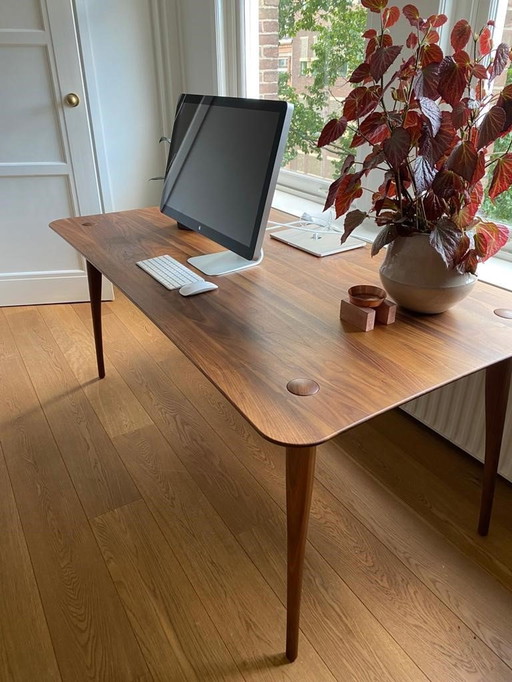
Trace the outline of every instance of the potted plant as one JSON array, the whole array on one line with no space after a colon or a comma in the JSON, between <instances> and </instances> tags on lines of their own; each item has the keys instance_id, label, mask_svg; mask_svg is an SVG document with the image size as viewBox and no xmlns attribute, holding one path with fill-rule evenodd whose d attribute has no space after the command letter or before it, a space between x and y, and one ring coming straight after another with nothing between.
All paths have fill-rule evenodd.
<instances>
[{"instance_id":1,"label":"potted plant","mask_svg":"<svg viewBox=\"0 0 512 682\"><path fill-rule=\"evenodd\" d=\"M363 6L380 16L380 30L369 29L362 36L367 39L365 59L348 78L355 86L344 100L341 117L328 121L319 137L318 146L331 145L347 130L353 133L351 145L355 152L346 156L339 176L330 187L324 208L335 207L336 217L346 214L342 242L370 215L381 228L372 247L373 256L384 246L390 245L381 274L384 286L395 299L401 299L391 280L405 243L408 253L404 260L414 275L425 275L428 281L419 284L423 300L432 297L434 271L447 276L453 299L460 280L474 280L477 264L495 254L508 241L508 228L478 216L486 182L491 200L512 186L512 151L493 152L493 143L512 130L512 85L507 85L499 92L492 92L492 81L506 69L510 58L510 47L504 43L492 47L492 20L476 34L465 19L458 21L451 31L450 40L453 53L446 56L440 48L438 30L448 19L441 13L422 19L415 5L404 5L402 12L412 29L404 45L395 45L389 29L400 19L400 9L387 6L388 0L361 0ZM364 178L379 171L383 180L372 196L370 210L350 209L354 200L362 195ZM435 310L417 307L407 299L405 306L425 312L439 312L453 303L435 305ZM357 163L355 155L357 148L365 144L371 148L363 160ZM426 265L425 255L416 254L418 241L430 250L430 265ZM424 235L421 239L409 239L414 235Z\"/></svg>"}]
</instances>

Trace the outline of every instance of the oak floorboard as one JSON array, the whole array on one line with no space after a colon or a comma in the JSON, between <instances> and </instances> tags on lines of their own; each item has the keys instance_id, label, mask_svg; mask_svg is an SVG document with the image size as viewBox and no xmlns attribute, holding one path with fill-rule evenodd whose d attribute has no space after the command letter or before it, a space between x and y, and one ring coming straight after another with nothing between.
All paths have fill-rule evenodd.
<instances>
[{"instance_id":1,"label":"oak floorboard","mask_svg":"<svg viewBox=\"0 0 512 682\"><path fill-rule=\"evenodd\" d=\"M341 553L331 565L338 567L342 559L344 566L339 573L370 612L378 614L378 619L408 656L415 661L426 675L440 679L444 676L451 676L455 679L478 679L491 673L498 679L506 680L511 670L457 618L437 597L363 526L333 498L328 501L313 499L312 522L318 520L319 540L310 532L310 542L323 555L325 551L333 555L332 545L336 537ZM284 553L271 558L272 550L279 546L280 538L284 538L284 518L280 509L271 504L256 480L225 446L216 446L213 454L186 447L182 443L180 456L194 480L261 570L266 579L282 598L286 573ZM111 353L124 377L133 371L134 357L142 364L145 381L150 380L153 395L146 408L171 444L181 435L172 429L172 419L164 415L166 403L165 394L172 390L168 382L161 379L154 362L143 349L130 342L128 330L110 316L107 322L107 337ZM357 551L361 543L365 544L375 566L368 566ZM387 595L380 592L382 576L390 576ZM345 530L327 536L323 530L339 524ZM307 610L303 611L302 629L313 639L315 630L305 628ZM250 542L250 529L256 529L260 542L255 545ZM445 657L439 658L439 641L443 641ZM385 608L380 607L379 600L386 595L388 601ZM307 561L306 576L315 571ZM360 571L363 575L359 581L353 579ZM134 383L131 390L141 392ZM281 570L276 572L275 567L280 562ZM395 612L389 609L394 602Z\"/></svg>"},{"instance_id":2,"label":"oak floorboard","mask_svg":"<svg viewBox=\"0 0 512 682\"><path fill-rule=\"evenodd\" d=\"M464 500L464 508L469 510L468 521L471 531L467 539L482 542L479 535L473 532L476 527L480 505L483 470L483 464L466 453L404 411L392 411L386 419L378 416L371 424L394 447L400 447L403 441L414 442L413 460L437 479L440 485L449 487L455 496ZM512 483L498 475L496 485L489 536L498 538L498 546L492 550L498 553L507 549L499 539L501 534L512 534L512 516L510 512L512 501ZM505 554L502 562L512 565L509 554ZM483 543L488 544L484 539Z\"/></svg>"},{"instance_id":3,"label":"oak floorboard","mask_svg":"<svg viewBox=\"0 0 512 682\"><path fill-rule=\"evenodd\" d=\"M166 682L173 680L188 681L225 680L242 677L223 641L145 503L140 500L98 517L92 521L93 529L117 589L122 599L142 650L155 681Z\"/></svg>"},{"instance_id":4,"label":"oak floorboard","mask_svg":"<svg viewBox=\"0 0 512 682\"><path fill-rule=\"evenodd\" d=\"M11 682L32 682L37 679L41 682L56 682L61 680L33 571L6 466L0 443L0 535L0 679ZM18 655L21 650L26 651L24 656Z\"/></svg>"},{"instance_id":5,"label":"oak floorboard","mask_svg":"<svg viewBox=\"0 0 512 682\"><path fill-rule=\"evenodd\" d=\"M19 356L3 310L0 310L0 348L5 352L0 357L0 410L2 427L1 441L7 466L59 668L64 682L89 682L93 679L129 682L144 679L148 670L76 493L24 366Z\"/></svg>"},{"instance_id":6,"label":"oak floorboard","mask_svg":"<svg viewBox=\"0 0 512 682\"><path fill-rule=\"evenodd\" d=\"M65 357L68 364L82 388L107 433L111 437L132 431L152 423L151 419L134 396L113 365L105 357L106 367L106 376L101 380L97 380L97 365L90 321L90 304L77 304L73 306L44 306L39 310ZM88 313L83 318L78 315L74 308L80 308Z\"/></svg>"},{"instance_id":7,"label":"oak floorboard","mask_svg":"<svg viewBox=\"0 0 512 682\"><path fill-rule=\"evenodd\" d=\"M89 518L140 498L139 494L95 413L74 376L50 331L36 308L23 310L7 309L5 314L15 341L30 375L31 380L82 503Z\"/></svg>"},{"instance_id":8,"label":"oak floorboard","mask_svg":"<svg viewBox=\"0 0 512 682\"><path fill-rule=\"evenodd\" d=\"M365 424L339 436L333 443L346 445L343 452L331 442L320 447L317 460L317 478L384 544L449 608L505 662L511 666L512 646L512 595L482 568L468 561L466 556L443 536L414 514L402 503L397 505L396 498L380 486L376 488L374 496L358 492L373 481L361 474L355 486L349 486L344 478L350 472L347 454L357 461L361 442L365 442L370 424ZM284 508L284 455L280 448L262 439L201 374L151 323L141 324L145 317L121 294L117 299L113 312L125 320L136 337L167 374L189 398L262 485L280 506ZM415 423L400 441L400 426L411 421L409 417L397 412L375 419L372 423L382 421L401 443L415 441L422 435L425 441L424 449L430 452L439 439ZM282 580L283 564L268 567L267 579L273 584L268 575L273 574ZM498 543L510 545L510 535L503 535L495 528ZM396 466L396 460L384 447L391 470ZM392 510L387 517L381 511L387 501ZM259 535L255 529L247 534L246 542L252 535ZM261 556L269 557L270 553L261 549ZM374 441L373 448L378 451L379 444ZM475 584L482 589L475 594ZM379 492L379 503L373 503ZM257 554L246 547L251 556ZM466 637L471 637L470 631L465 630ZM339 476L335 464L343 474ZM476 542L480 540L473 531ZM414 532L408 530L412 525Z\"/></svg>"},{"instance_id":9,"label":"oak floorboard","mask_svg":"<svg viewBox=\"0 0 512 682\"><path fill-rule=\"evenodd\" d=\"M471 560L453 544L416 514L398 497L391 494L378 480L359 464L356 450L343 437L339 437L334 444L325 447L318 468L318 478L333 495L358 518L435 594L491 649L512 669L512 593L487 571Z\"/></svg>"},{"instance_id":10,"label":"oak floorboard","mask_svg":"<svg viewBox=\"0 0 512 682\"><path fill-rule=\"evenodd\" d=\"M442 483L442 468L435 472L427 468L404 448L396 445L379 427L382 418L377 418L367 425L363 438L356 433L348 434L345 443L354 437L351 448L357 448L358 462L379 479L387 488L395 493L434 527L480 565L500 580L508 589L512 589L512 542L503 542L503 536L511 538L512 522L505 523L503 519L492 519L490 533L485 537L479 536L476 529L478 518L478 505ZM507 491L509 484L498 479L496 497L501 497L501 490ZM418 427L416 439L421 438L422 427ZM433 447L436 440L434 435L430 441ZM507 499L512 500L510 493ZM446 494L447 488L451 494Z\"/></svg>"},{"instance_id":11,"label":"oak floorboard","mask_svg":"<svg viewBox=\"0 0 512 682\"><path fill-rule=\"evenodd\" d=\"M114 442L142 493L144 499L181 566L188 577L245 680L312 680L322 682L336 679L306 638L302 637L300 658L291 665L286 661L284 654L285 609L213 508L190 477L183 465L157 428L153 426L140 429L136 432L115 437Z\"/></svg>"}]
</instances>

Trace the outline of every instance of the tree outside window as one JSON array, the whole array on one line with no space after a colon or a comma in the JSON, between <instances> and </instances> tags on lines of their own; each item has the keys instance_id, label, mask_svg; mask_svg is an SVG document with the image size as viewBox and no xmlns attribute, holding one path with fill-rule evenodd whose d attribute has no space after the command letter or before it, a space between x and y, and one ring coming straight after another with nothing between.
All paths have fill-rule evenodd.
<instances>
[{"instance_id":1,"label":"tree outside window","mask_svg":"<svg viewBox=\"0 0 512 682\"><path fill-rule=\"evenodd\" d=\"M318 136L326 121L339 113L339 103L352 87L346 80L346 74L351 73L362 60L364 49L364 41L361 35L366 28L367 12L357 0L253 0L259 2L259 71L260 97L279 98L292 102L295 107L285 155L286 168L301 173L331 179L339 162L338 156L316 147ZM338 143L342 157L350 142L349 132ZM286 59L287 69L283 68Z\"/></svg>"}]
</instances>

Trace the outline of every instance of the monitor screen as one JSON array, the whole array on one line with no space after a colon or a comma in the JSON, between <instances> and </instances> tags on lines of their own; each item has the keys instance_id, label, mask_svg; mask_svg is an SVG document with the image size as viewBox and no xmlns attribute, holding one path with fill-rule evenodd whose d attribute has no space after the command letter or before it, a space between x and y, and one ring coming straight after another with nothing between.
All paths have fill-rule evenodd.
<instances>
[{"instance_id":1,"label":"monitor screen","mask_svg":"<svg viewBox=\"0 0 512 682\"><path fill-rule=\"evenodd\" d=\"M161 204L161 211L187 227L201 233L247 260L255 260L259 258L266 222L284 148L292 109L286 102L213 96L183 95L180 99L174 124Z\"/></svg>"}]
</instances>

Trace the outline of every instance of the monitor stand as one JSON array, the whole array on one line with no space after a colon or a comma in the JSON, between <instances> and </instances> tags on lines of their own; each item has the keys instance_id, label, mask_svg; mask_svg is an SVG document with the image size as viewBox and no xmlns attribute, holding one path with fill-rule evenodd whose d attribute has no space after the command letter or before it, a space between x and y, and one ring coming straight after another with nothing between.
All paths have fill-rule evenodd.
<instances>
[{"instance_id":1,"label":"monitor stand","mask_svg":"<svg viewBox=\"0 0 512 682\"><path fill-rule=\"evenodd\" d=\"M340 243L342 234L341 232L330 232L298 230L294 228L271 233L271 237L314 255L320 257L326 256L364 246L366 243L354 237L350 237L342 244Z\"/></svg>"},{"instance_id":2,"label":"monitor stand","mask_svg":"<svg viewBox=\"0 0 512 682\"><path fill-rule=\"evenodd\" d=\"M188 262L206 275L220 275L240 271L258 265L263 260L263 250L261 250L259 258L255 260L248 260L228 250L210 254L206 254L189 258Z\"/></svg>"}]
</instances>

